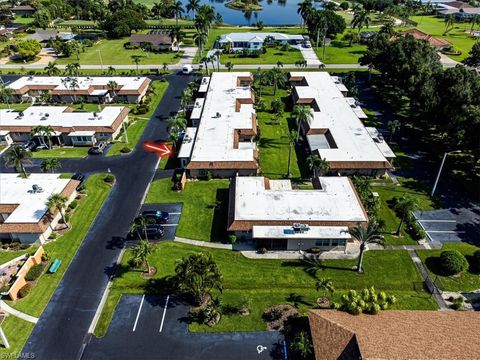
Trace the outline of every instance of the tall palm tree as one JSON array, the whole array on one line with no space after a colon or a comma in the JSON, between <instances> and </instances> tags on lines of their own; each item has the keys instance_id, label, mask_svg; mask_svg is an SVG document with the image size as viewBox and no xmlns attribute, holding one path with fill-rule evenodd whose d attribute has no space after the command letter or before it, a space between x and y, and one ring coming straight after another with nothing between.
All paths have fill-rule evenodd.
<instances>
[{"instance_id":1,"label":"tall palm tree","mask_svg":"<svg viewBox=\"0 0 480 360\"><path fill-rule=\"evenodd\" d=\"M141 264L145 265L147 274L151 272L151 268L149 263L148 258L152 253L154 249L153 245L147 240L142 240L138 245L133 248L132 249L132 258L135 264Z\"/></svg>"},{"instance_id":2,"label":"tall palm tree","mask_svg":"<svg viewBox=\"0 0 480 360\"><path fill-rule=\"evenodd\" d=\"M271 69L267 71L267 76L268 80L272 83L274 90L273 94L275 97L278 86L279 87L283 87L286 83L286 79L284 73L277 67Z\"/></svg>"},{"instance_id":3,"label":"tall palm tree","mask_svg":"<svg viewBox=\"0 0 480 360\"><path fill-rule=\"evenodd\" d=\"M68 200L67 197L63 196L62 194L56 193L57 194L52 194L49 198L46 204L47 206L50 210L54 209L58 210L61 216L63 222L66 226L68 228L69 226L67 222L65 217L64 210L66 208Z\"/></svg>"},{"instance_id":4,"label":"tall palm tree","mask_svg":"<svg viewBox=\"0 0 480 360\"><path fill-rule=\"evenodd\" d=\"M445 30L443 34L444 35L445 35L452 30L454 26L454 22L455 20L454 15L447 15L444 20L445 26Z\"/></svg>"},{"instance_id":5,"label":"tall palm tree","mask_svg":"<svg viewBox=\"0 0 480 360\"><path fill-rule=\"evenodd\" d=\"M42 91L39 96L38 99L42 105L47 104L52 102L53 98L51 94L47 91Z\"/></svg>"},{"instance_id":6,"label":"tall palm tree","mask_svg":"<svg viewBox=\"0 0 480 360\"><path fill-rule=\"evenodd\" d=\"M302 124L310 124L311 120L313 119L313 115L310 107L306 105L295 105L293 110L293 114L295 117L295 119L297 127L297 132L299 136L300 134L300 129L302 128Z\"/></svg>"},{"instance_id":7,"label":"tall palm tree","mask_svg":"<svg viewBox=\"0 0 480 360\"><path fill-rule=\"evenodd\" d=\"M297 14L299 14L301 16L302 20L302 27L306 22L308 17L311 13L313 9L313 5L311 0L303 0L302 2L298 3Z\"/></svg>"},{"instance_id":8,"label":"tall palm tree","mask_svg":"<svg viewBox=\"0 0 480 360\"><path fill-rule=\"evenodd\" d=\"M258 93L258 97L261 98L262 94L262 86L266 84L268 80L267 77L268 77L266 72L261 70L262 69L258 68L253 77L254 77L254 86Z\"/></svg>"},{"instance_id":9,"label":"tall palm tree","mask_svg":"<svg viewBox=\"0 0 480 360\"><path fill-rule=\"evenodd\" d=\"M360 225L353 227L349 229L349 234L355 239L360 242L360 252L358 260L357 268L357 272L362 273L363 271L363 256L365 251L368 244L376 243L377 244L383 245L384 241L383 236L380 235L378 231L378 226L375 221L371 221L366 225Z\"/></svg>"},{"instance_id":10,"label":"tall palm tree","mask_svg":"<svg viewBox=\"0 0 480 360\"><path fill-rule=\"evenodd\" d=\"M27 175L24 164L31 163L31 153L22 146L20 145L14 145L4 152L4 159L7 166L14 166L17 171L21 171L26 179Z\"/></svg>"},{"instance_id":11,"label":"tall palm tree","mask_svg":"<svg viewBox=\"0 0 480 360\"><path fill-rule=\"evenodd\" d=\"M45 159L41 164L41 168L42 172L46 173L47 172L53 173L57 170L61 168L61 164L59 160L54 158L48 158L50 159Z\"/></svg>"},{"instance_id":12,"label":"tall palm tree","mask_svg":"<svg viewBox=\"0 0 480 360\"><path fill-rule=\"evenodd\" d=\"M162 18L161 16L164 10L164 6L162 3L154 2L151 9L152 14L158 19L159 23L161 23Z\"/></svg>"},{"instance_id":13,"label":"tall palm tree","mask_svg":"<svg viewBox=\"0 0 480 360\"><path fill-rule=\"evenodd\" d=\"M49 62L45 68L44 69L45 73L49 76L56 76L60 75L61 71L58 68L54 62Z\"/></svg>"},{"instance_id":14,"label":"tall palm tree","mask_svg":"<svg viewBox=\"0 0 480 360\"><path fill-rule=\"evenodd\" d=\"M51 149L52 145L52 136L54 133L54 129L49 125L38 125L31 128L30 135L32 137L38 136L40 139L41 143ZM46 137L47 141L46 143L45 139Z\"/></svg>"},{"instance_id":15,"label":"tall palm tree","mask_svg":"<svg viewBox=\"0 0 480 360\"><path fill-rule=\"evenodd\" d=\"M192 12L193 16L194 21L195 19L195 15L198 10L200 6L200 1L198 0L188 0L188 2L186 6L187 13Z\"/></svg>"},{"instance_id":16,"label":"tall palm tree","mask_svg":"<svg viewBox=\"0 0 480 360\"><path fill-rule=\"evenodd\" d=\"M77 99L76 96L76 89L80 88L79 87L79 82L78 78L74 77L69 79L69 86L72 91L73 91L72 96L73 94L73 100L76 104Z\"/></svg>"},{"instance_id":17,"label":"tall palm tree","mask_svg":"<svg viewBox=\"0 0 480 360\"><path fill-rule=\"evenodd\" d=\"M324 159L322 159L319 155L313 154L315 155L310 155L307 159L307 164L312 172L313 170L313 176L316 178L318 175L318 173L322 174L328 171L329 167L329 163Z\"/></svg>"},{"instance_id":18,"label":"tall palm tree","mask_svg":"<svg viewBox=\"0 0 480 360\"><path fill-rule=\"evenodd\" d=\"M405 194L398 202L393 209L399 214L401 220L397 229L396 234L397 236L400 235L401 229L404 222L411 216L412 212L418 209L418 203L417 199L409 195Z\"/></svg>"},{"instance_id":19,"label":"tall palm tree","mask_svg":"<svg viewBox=\"0 0 480 360\"><path fill-rule=\"evenodd\" d=\"M234 64L231 62L227 62L225 65L229 73L234 67Z\"/></svg>"},{"instance_id":20,"label":"tall palm tree","mask_svg":"<svg viewBox=\"0 0 480 360\"><path fill-rule=\"evenodd\" d=\"M10 101L13 97L13 93L14 93L12 89L6 85L2 83L1 85L0 83L0 96L7 105L7 106L9 110L11 109L10 102Z\"/></svg>"},{"instance_id":21,"label":"tall palm tree","mask_svg":"<svg viewBox=\"0 0 480 360\"><path fill-rule=\"evenodd\" d=\"M169 35L172 41L176 43L177 53L180 49L180 43L183 39L184 35L183 31L181 31L181 27L177 26L170 30Z\"/></svg>"},{"instance_id":22,"label":"tall palm tree","mask_svg":"<svg viewBox=\"0 0 480 360\"><path fill-rule=\"evenodd\" d=\"M116 97L116 91L118 87L118 83L116 81L112 80L110 80L109 82L108 80L107 86L109 90L111 92L114 100Z\"/></svg>"},{"instance_id":23,"label":"tall palm tree","mask_svg":"<svg viewBox=\"0 0 480 360\"><path fill-rule=\"evenodd\" d=\"M181 1L175 1L171 6L171 10L175 17L177 27L178 25L178 18L185 12L183 8L182 3Z\"/></svg>"},{"instance_id":24,"label":"tall palm tree","mask_svg":"<svg viewBox=\"0 0 480 360\"><path fill-rule=\"evenodd\" d=\"M289 145L288 164L287 177L289 178L291 175L291 158L294 146L298 142L299 138L299 134L295 130L291 130L288 135Z\"/></svg>"},{"instance_id":25,"label":"tall palm tree","mask_svg":"<svg viewBox=\"0 0 480 360\"><path fill-rule=\"evenodd\" d=\"M137 76L139 73L139 64L143 58L145 56L141 55L131 55L132 62L136 65L136 70Z\"/></svg>"},{"instance_id":26,"label":"tall palm tree","mask_svg":"<svg viewBox=\"0 0 480 360\"><path fill-rule=\"evenodd\" d=\"M199 49L199 56L202 57L203 53L204 47L208 39L208 36L206 32L201 31L196 33L195 33L193 38L196 44L198 45ZM208 70L207 68L207 72L208 74Z\"/></svg>"},{"instance_id":27,"label":"tall palm tree","mask_svg":"<svg viewBox=\"0 0 480 360\"><path fill-rule=\"evenodd\" d=\"M193 101L193 91L191 88L187 87L182 92L180 100L180 104L182 109L185 110L186 106Z\"/></svg>"},{"instance_id":28,"label":"tall palm tree","mask_svg":"<svg viewBox=\"0 0 480 360\"><path fill-rule=\"evenodd\" d=\"M66 65L65 69L66 73L70 76L79 76L80 64L76 62L75 63L71 63Z\"/></svg>"},{"instance_id":29,"label":"tall palm tree","mask_svg":"<svg viewBox=\"0 0 480 360\"><path fill-rule=\"evenodd\" d=\"M351 24L352 29L358 28L358 32L360 33L360 32L363 27L367 27L368 29L371 20L369 11L365 9L360 7L356 7L354 10L354 15Z\"/></svg>"}]
</instances>

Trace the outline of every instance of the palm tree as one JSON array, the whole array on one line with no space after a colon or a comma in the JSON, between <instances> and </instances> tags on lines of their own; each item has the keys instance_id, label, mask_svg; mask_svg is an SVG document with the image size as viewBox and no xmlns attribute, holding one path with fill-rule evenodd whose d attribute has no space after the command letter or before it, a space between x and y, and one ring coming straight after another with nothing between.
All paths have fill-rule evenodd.
<instances>
[{"instance_id":1,"label":"palm tree","mask_svg":"<svg viewBox=\"0 0 480 360\"><path fill-rule=\"evenodd\" d=\"M401 229L404 222L411 216L412 212L418 208L418 203L417 199L409 195L405 194L398 202L394 207L394 209L399 215L401 220L397 229L396 234L397 236L400 235Z\"/></svg>"},{"instance_id":2,"label":"palm tree","mask_svg":"<svg viewBox=\"0 0 480 360\"><path fill-rule=\"evenodd\" d=\"M73 100L76 104L77 99L76 96L76 89L80 88L79 87L79 83L78 78L74 77L69 79L69 85L70 89L73 91Z\"/></svg>"},{"instance_id":3,"label":"palm tree","mask_svg":"<svg viewBox=\"0 0 480 360\"><path fill-rule=\"evenodd\" d=\"M289 145L288 164L287 177L289 178L291 175L291 158L294 146L298 142L299 138L299 135L297 131L291 130L288 135Z\"/></svg>"},{"instance_id":4,"label":"palm tree","mask_svg":"<svg viewBox=\"0 0 480 360\"><path fill-rule=\"evenodd\" d=\"M164 6L162 3L154 2L151 9L152 14L157 17L157 18L160 24L162 19L162 17L161 16L164 10Z\"/></svg>"},{"instance_id":5,"label":"palm tree","mask_svg":"<svg viewBox=\"0 0 480 360\"><path fill-rule=\"evenodd\" d=\"M173 3L171 7L171 10L175 17L176 22L176 26L178 26L178 19L181 14L184 13L184 10L182 6L182 2L181 1L177 1Z\"/></svg>"},{"instance_id":6,"label":"palm tree","mask_svg":"<svg viewBox=\"0 0 480 360\"><path fill-rule=\"evenodd\" d=\"M187 13L192 12L193 16L194 21L195 19L195 14L198 10L200 5L200 1L198 0L188 0L188 2L186 6Z\"/></svg>"},{"instance_id":7,"label":"palm tree","mask_svg":"<svg viewBox=\"0 0 480 360\"><path fill-rule=\"evenodd\" d=\"M268 80L273 84L274 91L273 94L275 97L277 89L279 86L282 87L285 85L286 81L284 73L277 67L278 68L273 68L267 71L267 76Z\"/></svg>"},{"instance_id":8,"label":"palm tree","mask_svg":"<svg viewBox=\"0 0 480 360\"><path fill-rule=\"evenodd\" d=\"M291 345L292 349L297 353L299 354L301 358L306 359L307 359L312 352L312 345L307 332L302 330L298 334L294 339Z\"/></svg>"},{"instance_id":9,"label":"palm tree","mask_svg":"<svg viewBox=\"0 0 480 360\"><path fill-rule=\"evenodd\" d=\"M185 110L185 109L188 104L192 102L193 98L193 91L192 89L187 87L182 92L180 100L180 104L182 109Z\"/></svg>"},{"instance_id":10,"label":"palm tree","mask_svg":"<svg viewBox=\"0 0 480 360\"><path fill-rule=\"evenodd\" d=\"M109 82L108 80L107 86L110 92L111 90L113 98L114 100L116 97L116 91L118 87L118 83L116 81L110 80Z\"/></svg>"},{"instance_id":11,"label":"palm tree","mask_svg":"<svg viewBox=\"0 0 480 360\"><path fill-rule=\"evenodd\" d=\"M48 172L53 173L57 170L61 168L61 164L59 160L54 158L49 158L51 159L45 159L41 164L41 169L44 173Z\"/></svg>"},{"instance_id":12,"label":"palm tree","mask_svg":"<svg viewBox=\"0 0 480 360\"><path fill-rule=\"evenodd\" d=\"M138 245L133 248L132 249L132 259L134 263L138 265L143 264L144 264L146 268L146 272L150 274L151 273L151 269L150 265L148 261L148 257L151 255L154 250L153 245L147 240L142 240Z\"/></svg>"},{"instance_id":13,"label":"palm tree","mask_svg":"<svg viewBox=\"0 0 480 360\"><path fill-rule=\"evenodd\" d=\"M67 205L68 200L67 197L63 196L62 194L56 193L57 194L52 194L49 198L46 204L47 206L50 210L54 209L58 210L61 216L63 222L66 226L68 228L69 226L65 218L64 211Z\"/></svg>"},{"instance_id":14,"label":"palm tree","mask_svg":"<svg viewBox=\"0 0 480 360\"><path fill-rule=\"evenodd\" d=\"M141 55L131 55L132 62L136 65L136 70L137 76L139 73L139 64L143 58L145 56Z\"/></svg>"},{"instance_id":15,"label":"palm tree","mask_svg":"<svg viewBox=\"0 0 480 360\"><path fill-rule=\"evenodd\" d=\"M300 134L300 130L302 126L302 124L309 124L313 118L313 115L310 107L306 105L295 105L293 110L293 114L295 117L295 119L297 127L297 132L299 136Z\"/></svg>"},{"instance_id":16,"label":"palm tree","mask_svg":"<svg viewBox=\"0 0 480 360\"><path fill-rule=\"evenodd\" d=\"M445 26L445 30L443 34L444 35L445 35L450 31L453 29L454 25L454 20L455 20L453 15L447 15L444 20Z\"/></svg>"},{"instance_id":17,"label":"palm tree","mask_svg":"<svg viewBox=\"0 0 480 360\"><path fill-rule=\"evenodd\" d=\"M309 167L313 172L313 175L316 179L318 173L322 174L327 172L329 169L329 163L325 160L327 159L322 159L319 155L313 154L315 155L310 155L307 159L307 164Z\"/></svg>"},{"instance_id":18,"label":"palm tree","mask_svg":"<svg viewBox=\"0 0 480 360\"><path fill-rule=\"evenodd\" d=\"M177 51L178 52L180 48L180 43L183 39L184 34L183 32L179 26L177 26L170 30L170 32L169 35L172 41L172 43L174 42L176 43Z\"/></svg>"},{"instance_id":19,"label":"palm tree","mask_svg":"<svg viewBox=\"0 0 480 360\"><path fill-rule=\"evenodd\" d=\"M66 65L65 69L66 73L70 76L79 76L80 64L76 62L75 63L71 63Z\"/></svg>"},{"instance_id":20,"label":"palm tree","mask_svg":"<svg viewBox=\"0 0 480 360\"><path fill-rule=\"evenodd\" d=\"M107 70L107 75L111 76L111 75L115 74L116 70L113 66L109 66Z\"/></svg>"},{"instance_id":21,"label":"palm tree","mask_svg":"<svg viewBox=\"0 0 480 360\"><path fill-rule=\"evenodd\" d=\"M208 39L208 36L206 32L201 31L194 34L193 38L196 44L198 45L199 49L199 56L202 57L203 53L204 46L206 43ZM207 70L207 75L208 73L208 68Z\"/></svg>"},{"instance_id":22,"label":"palm tree","mask_svg":"<svg viewBox=\"0 0 480 360\"><path fill-rule=\"evenodd\" d=\"M168 72L169 68L169 64L165 62L162 65L162 71L165 75Z\"/></svg>"},{"instance_id":23,"label":"palm tree","mask_svg":"<svg viewBox=\"0 0 480 360\"><path fill-rule=\"evenodd\" d=\"M302 20L302 27L306 22L306 20L311 13L313 9L312 1L310 0L303 0L302 2L298 3L297 13L301 16Z\"/></svg>"},{"instance_id":24,"label":"palm tree","mask_svg":"<svg viewBox=\"0 0 480 360\"><path fill-rule=\"evenodd\" d=\"M52 101L52 95L47 91L42 91L39 96L38 99L42 105L45 104L51 103Z\"/></svg>"},{"instance_id":25,"label":"palm tree","mask_svg":"<svg viewBox=\"0 0 480 360\"><path fill-rule=\"evenodd\" d=\"M45 68L44 69L45 73L49 76L56 76L60 75L61 72L55 64L54 62L49 62Z\"/></svg>"},{"instance_id":26,"label":"palm tree","mask_svg":"<svg viewBox=\"0 0 480 360\"><path fill-rule=\"evenodd\" d=\"M394 120L388 121L387 126L389 128L390 132L389 142L391 142L395 133L400 129L401 125L400 121L396 119Z\"/></svg>"},{"instance_id":27,"label":"palm tree","mask_svg":"<svg viewBox=\"0 0 480 360\"><path fill-rule=\"evenodd\" d=\"M277 68L282 68L283 66L283 62L279 61L278 60L276 64Z\"/></svg>"},{"instance_id":28,"label":"palm tree","mask_svg":"<svg viewBox=\"0 0 480 360\"><path fill-rule=\"evenodd\" d=\"M357 268L357 272L362 273L363 271L363 258L364 252L368 244L374 243L382 245L384 244L384 240L382 236L378 233L378 224L374 221L370 221L367 226L363 225L359 225L349 229L349 234L355 239L360 242L360 251Z\"/></svg>"},{"instance_id":29,"label":"palm tree","mask_svg":"<svg viewBox=\"0 0 480 360\"><path fill-rule=\"evenodd\" d=\"M268 80L268 76L266 72L263 71L259 68L254 74L254 84L256 89L258 89L258 95L260 99L262 95L262 86L265 85Z\"/></svg>"},{"instance_id":30,"label":"palm tree","mask_svg":"<svg viewBox=\"0 0 480 360\"><path fill-rule=\"evenodd\" d=\"M368 29L371 20L370 16L369 11L363 8L357 7L354 10L354 15L351 24L352 29L358 28L358 32L360 33L360 32L363 27L367 27Z\"/></svg>"},{"instance_id":31,"label":"palm tree","mask_svg":"<svg viewBox=\"0 0 480 360\"><path fill-rule=\"evenodd\" d=\"M38 136L40 139L41 143L51 149L52 145L52 143L51 139L53 134L54 134L54 129L50 126L38 125L31 128L30 135L32 137ZM45 142L45 137L47 140L47 142Z\"/></svg>"},{"instance_id":32,"label":"palm tree","mask_svg":"<svg viewBox=\"0 0 480 360\"><path fill-rule=\"evenodd\" d=\"M328 300L326 296L327 291L332 295L335 291L333 283L331 279L329 278L321 278L317 281L316 286L316 290L319 291L323 291L322 302L325 302L325 300Z\"/></svg>"},{"instance_id":33,"label":"palm tree","mask_svg":"<svg viewBox=\"0 0 480 360\"><path fill-rule=\"evenodd\" d=\"M178 140L180 135L180 131L179 128L175 127L173 127L169 129L169 133L168 138L169 142L172 144L174 151L176 151L177 145Z\"/></svg>"},{"instance_id":34,"label":"palm tree","mask_svg":"<svg viewBox=\"0 0 480 360\"><path fill-rule=\"evenodd\" d=\"M2 83L1 85L0 83L0 96L7 105L7 106L9 110L11 109L10 102L10 101L13 97L13 93L14 93L12 89L6 85Z\"/></svg>"},{"instance_id":35,"label":"palm tree","mask_svg":"<svg viewBox=\"0 0 480 360\"><path fill-rule=\"evenodd\" d=\"M28 177L24 166L25 163L31 163L31 153L22 146L20 145L12 145L9 149L5 151L4 156L5 164L8 166L14 166L17 171L22 171L25 178Z\"/></svg>"}]
</instances>

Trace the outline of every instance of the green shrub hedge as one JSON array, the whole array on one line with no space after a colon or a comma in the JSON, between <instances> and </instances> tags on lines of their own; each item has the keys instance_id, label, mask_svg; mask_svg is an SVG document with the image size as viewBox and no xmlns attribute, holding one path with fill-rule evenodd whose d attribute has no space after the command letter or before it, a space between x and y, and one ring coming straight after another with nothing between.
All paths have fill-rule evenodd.
<instances>
[{"instance_id":1,"label":"green shrub hedge","mask_svg":"<svg viewBox=\"0 0 480 360\"><path fill-rule=\"evenodd\" d=\"M31 283L26 283L18 292L18 297L20 298L24 298L28 295L32 288L33 287Z\"/></svg>"},{"instance_id":2,"label":"green shrub hedge","mask_svg":"<svg viewBox=\"0 0 480 360\"><path fill-rule=\"evenodd\" d=\"M462 272L468 270L469 266L468 262L463 254L462 254L457 250L444 250L440 255L440 265L444 272L449 275L454 275Z\"/></svg>"},{"instance_id":3,"label":"green shrub hedge","mask_svg":"<svg viewBox=\"0 0 480 360\"><path fill-rule=\"evenodd\" d=\"M38 279L42 274L44 270L45 266L41 264L37 264L39 265L33 265L28 272L25 277L25 280L28 281L34 281Z\"/></svg>"}]
</instances>

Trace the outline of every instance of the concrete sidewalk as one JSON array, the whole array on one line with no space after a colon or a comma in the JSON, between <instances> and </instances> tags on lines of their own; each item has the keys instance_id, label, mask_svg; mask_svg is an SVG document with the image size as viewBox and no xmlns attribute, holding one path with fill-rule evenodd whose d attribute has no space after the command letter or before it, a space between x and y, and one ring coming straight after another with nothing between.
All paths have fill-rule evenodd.
<instances>
[{"instance_id":1,"label":"concrete sidewalk","mask_svg":"<svg viewBox=\"0 0 480 360\"><path fill-rule=\"evenodd\" d=\"M35 317L21 312L11 307L2 300L0 300L0 309L11 315L15 316L24 320L35 324L38 322L38 318Z\"/></svg>"}]
</instances>

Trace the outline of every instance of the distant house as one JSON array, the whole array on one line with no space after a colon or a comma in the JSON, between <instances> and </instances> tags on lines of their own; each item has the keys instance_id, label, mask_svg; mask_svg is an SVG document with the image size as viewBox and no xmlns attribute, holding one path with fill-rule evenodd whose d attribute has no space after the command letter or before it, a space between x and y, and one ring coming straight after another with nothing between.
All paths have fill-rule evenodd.
<instances>
[{"instance_id":1,"label":"distant house","mask_svg":"<svg viewBox=\"0 0 480 360\"><path fill-rule=\"evenodd\" d=\"M216 46L218 48L224 48L228 43L233 51L239 51L245 49L256 50L262 48L264 43L267 38L272 38L276 43L294 45L300 44L309 39L302 35L295 35L279 33L263 33L243 32L241 33L231 33L222 35L217 41Z\"/></svg>"},{"instance_id":2,"label":"distant house","mask_svg":"<svg viewBox=\"0 0 480 360\"><path fill-rule=\"evenodd\" d=\"M330 310L310 310L308 314L314 351L317 359L328 360L340 360L361 359L365 360L382 359L398 360L423 359L478 359L480 355L480 343L477 338L480 330L480 313L467 311L383 311L376 315L351 315L345 312Z\"/></svg>"},{"instance_id":3,"label":"distant house","mask_svg":"<svg viewBox=\"0 0 480 360\"><path fill-rule=\"evenodd\" d=\"M459 20L466 20L471 19L476 16L480 14L480 8L478 7L471 7L470 5L466 4L463 6L459 8L450 8L450 4L449 3L447 7L442 10L438 11L438 15L441 17L446 17L450 15L452 15Z\"/></svg>"},{"instance_id":4,"label":"distant house","mask_svg":"<svg viewBox=\"0 0 480 360\"><path fill-rule=\"evenodd\" d=\"M46 44L49 40L53 40L58 38L64 41L68 41L74 39L77 35L71 32L60 32L56 30L47 30L37 29L35 33L33 34L28 35L25 39L29 40L30 39L36 40L41 43Z\"/></svg>"},{"instance_id":5,"label":"distant house","mask_svg":"<svg viewBox=\"0 0 480 360\"><path fill-rule=\"evenodd\" d=\"M33 7L29 5L19 5L11 8L11 11L16 15L26 16L30 16L34 14L36 11L37 10Z\"/></svg>"},{"instance_id":6,"label":"distant house","mask_svg":"<svg viewBox=\"0 0 480 360\"><path fill-rule=\"evenodd\" d=\"M129 40L130 44L135 45L141 46L144 44L150 44L153 50L166 50L173 51L177 45L177 41L169 35L165 33L150 33L148 34L132 34Z\"/></svg>"},{"instance_id":7,"label":"distant house","mask_svg":"<svg viewBox=\"0 0 480 360\"><path fill-rule=\"evenodd\" d=\"M0 25L0 37L2 37L8 40L12 38L14 34L20 33L24 31L28 27L25 25L11 24L13 25L6 25L8 26Z\"/></svg>"},{"instance_id":8,"label":"distant house","mask_svg":"<svg viewBox=\"0 0 480 360\"><path fill-rule=\"evenodd\" d=\"M405 36L410 35L417 39L426 41L428 44L438 50L446 49L451 47L452 45L451 43L444 39L434 37L417 29L410 29L399 34L399 36ZM393 37L394 40L397 37Z\"/></svg>"}]
</instances>

